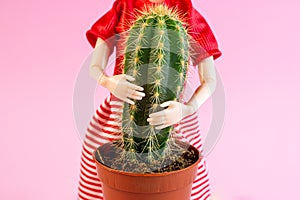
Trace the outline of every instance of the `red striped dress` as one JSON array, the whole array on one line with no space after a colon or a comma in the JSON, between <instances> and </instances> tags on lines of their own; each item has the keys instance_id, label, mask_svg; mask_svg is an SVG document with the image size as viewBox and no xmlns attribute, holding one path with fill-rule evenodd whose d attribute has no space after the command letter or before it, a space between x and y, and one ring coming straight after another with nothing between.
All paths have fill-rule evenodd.
<instances>
[{"instance_id":1,"label":"red striped dress","mask_svg":"<svg viewBox=\"0 0 300 200\"><path fill-rule=\"evenodd\" d=\"M83 200L103 200L102 182L98 179L95 164L92 157L93 151L100 145L120 138L121 123L120 125L122 101L110 94L98 108L92 118L87 128L82 149L80 175L78 191L78 199ZM87 32L87 39L94 48L98 36L106 41L112 50L115 45L118 52L122 45L116 39L115 35L126 30L125 21L133 17L129 13L133 12L135 8L140 8L145 5L152 4L149 0L116 0L110 10L97 21L94 24ZM165 0L165 4L169 6L175 6L189 14L189 22L191 26L191 30L190 34L200 46L198 54L193 54L192 61L197 63L206 57L211 56L218 58L221 54L218 48L216 40L210 28L204 19L192 6L190 0ZM181 120L182 121L174 126L173 136L181 140L189 143L202 151L202 144L197 111ZM210 185L207 167L204 158L199 165L196 178L192 186L191 200L209 200L211 195ZM116 57L114 75L122 73L122 69L120 63L122 59L122 55Z\"/></svg>"}]
</instances>

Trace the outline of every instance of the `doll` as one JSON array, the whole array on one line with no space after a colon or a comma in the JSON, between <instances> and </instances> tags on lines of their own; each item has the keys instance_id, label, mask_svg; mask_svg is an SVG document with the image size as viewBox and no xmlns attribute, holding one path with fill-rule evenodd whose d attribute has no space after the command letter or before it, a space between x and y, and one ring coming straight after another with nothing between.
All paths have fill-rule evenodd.
<instances>
[{"instance_id":1,"label":"doll","mask_svg":"<svg viewBox=\"0 0 300 200\"><path fill-rule=\"evenodd\" d=\"M109 90L110 94L98 108L87 129L82 151L79 189L78 194L78 199L94 199L103 200L102 186L97 176L95 165L92 156L93 151L100 145L120 138L120 125L117 119L121 117L121 111L122 102L126 102L130 104L134 104L134 100L139 100L144 97L143 88L132 83L133 77L128 75L122 74L122 55L117 56L121 47L121 37L116 35L126 31L126 20L133 20L131 13L146 6L153 6L157 4L164 4L171 7L175 7L185 13L190 33L198 46L194 48L197 52L191 55L193 63L198 66L198 72L201 84L195 91L191 98L185 103L173 101L163 102L160 106L167 109L150 115L148 119L149 124L155 126L159 129L172 125L174 125L176 133L180 133L190 144L202 151L202 143L199 128L197 113L198 108L211 96L215 89L216 85L216 77L214 65L214 60L221 56L216 40L209 26L205 20L193 6L190 0L116 0L110 10L98 20L94 24L86 34L88 40L94 49L90 67L90 75L102 86ZM193 200L206 200L211 198L210 184L205 159L202 159L199 165L196 178L193 184L191 198ZM112 76L105 75L104 69L112 52L114 47L116 47L117 53L115 68Z\"/></svg>"}]
</instances>

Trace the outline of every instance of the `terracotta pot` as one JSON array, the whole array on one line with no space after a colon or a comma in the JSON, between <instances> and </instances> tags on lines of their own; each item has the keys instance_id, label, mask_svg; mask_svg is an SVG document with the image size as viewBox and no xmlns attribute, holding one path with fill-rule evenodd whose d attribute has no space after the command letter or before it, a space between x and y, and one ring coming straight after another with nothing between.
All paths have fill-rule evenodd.
<instances>
[{"instance_id":1,"label":"terracotta pot","mask_svg":"<svg viewBox=\"0 0 300 200\"><path fill-rule=\"evenodd\" d=\"M198 159L194 164L184 169L171 172L160 173L146 174L140 174L120 171L112 169L98 162L95 156L95 151L93 155L96 165L98 176L103 183L103 191L105 200L190 200L190 195L193 182L196 177L197 168L201 158L199 155L199 152L195 147L191 146L197 154Z\"/></svg>"}]
</instances>

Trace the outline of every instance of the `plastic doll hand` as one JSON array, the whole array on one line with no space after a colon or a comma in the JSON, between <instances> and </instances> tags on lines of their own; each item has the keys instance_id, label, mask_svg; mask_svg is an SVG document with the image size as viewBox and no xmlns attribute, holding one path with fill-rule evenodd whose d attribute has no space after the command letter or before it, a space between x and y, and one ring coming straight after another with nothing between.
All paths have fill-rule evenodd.
<instances>
[{"instance_id":1,"label":"plastic doll hand","mask_svg":"<svg viewBox=\"0 0 300 200\"><path fill-rule=\"evenodd\" d=\"M163 103L159 106L164 107L168 107L168 108L158 112L150 114L148 119L147 120L151 126L152 125L157 126L156 129L162 129L169 126L173 125L177 123L190 113L192 109L191 106L177 102L178 101L168 101Z\"/></svg>"},{"instance_id":2,"label":"plastic doll hand","mask_svg":"<svg viewBox=\"0 0 300 200\"><path fill-rule=\"evenodd\" d=\"M143 91L143 87L141 87L129 82L130 81L134 81L135 79L131 76L123 74L119 74L121 75L116 75L108 77L105 77L105 87L115 96L121 100L126 102L130 104L134 104L135 103L131 99L137 100L141 100L145 95L146 94L140 91Z\"/></svg>"}]
</instances>

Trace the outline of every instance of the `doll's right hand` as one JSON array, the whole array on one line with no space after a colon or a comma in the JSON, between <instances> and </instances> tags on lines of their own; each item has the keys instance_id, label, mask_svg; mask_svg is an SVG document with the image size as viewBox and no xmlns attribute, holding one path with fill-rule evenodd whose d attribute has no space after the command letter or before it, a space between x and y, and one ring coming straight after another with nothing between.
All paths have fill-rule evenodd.
<instances>
[{"instance_id":1,"label":"doll's right hand","mask_svg":"<svg viewBox=\"0 0 300 200\"><path fill-rule=\"evenodd\" d=\"M108 76L101 77L105 80L101 80L103 81L103 85L115 96L121 100L126 102L130 104L134 104L135 103L131 99L137 100L141 100L145 95L146 94L140 91L143 91L143 89L144 88L129 82L130 81L134 81L135 79L131 76L124 74L119 74L121 75Z\"/></svg>"}]
</instances>

